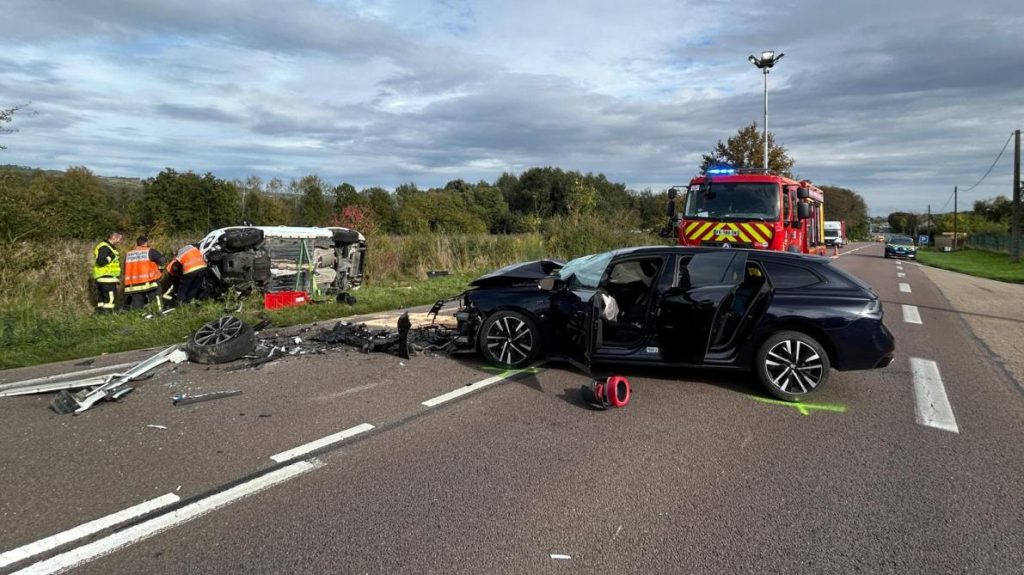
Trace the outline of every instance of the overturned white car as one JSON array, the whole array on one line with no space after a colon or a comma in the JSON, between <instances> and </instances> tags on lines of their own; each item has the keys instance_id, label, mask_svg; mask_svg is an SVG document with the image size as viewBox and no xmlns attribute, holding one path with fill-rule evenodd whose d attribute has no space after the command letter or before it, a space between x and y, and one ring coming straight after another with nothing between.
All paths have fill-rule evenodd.
<instances>
[{"instance_id":1,"label":"overturned white car","mask_svg":"<svg viewBox=\"0 0 1024 575\"><path fill-rule=\"evenodd\" d=\"M365 264L366 240L362 233L342 227L238 226L213 230L198 243L208 263L213 292L222 292L232 288L242 292L257 289L267 292L302 291L312 294L337 294L356 289L362 284Z\"/></svg>"}]
</instances>

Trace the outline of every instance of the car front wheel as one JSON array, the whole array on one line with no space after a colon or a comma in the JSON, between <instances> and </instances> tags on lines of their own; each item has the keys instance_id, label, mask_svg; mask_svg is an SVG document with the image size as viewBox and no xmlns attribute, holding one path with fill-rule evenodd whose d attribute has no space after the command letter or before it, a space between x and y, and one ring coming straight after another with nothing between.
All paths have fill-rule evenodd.
<instances>
[{"instance_id":1,"label":"car front wheel","mask_svg":"<svg viewBox=\"0 0 1024 575\"><path fill-rule=\"evenodd\" d=\"M478 347L480 352L487 361L493 365L504 368L516 369L528 366L537 360L541 353L541 337L540 330L532 319L521 313L509 310L502 310L490 315L481 326L478 338Z\"/></svg>"},{"instance_id":2,"label":"car front wheel","mask_svg":"<svg viewBox=\"0 0 1024 575\"><path fill-rule=\"evenodd\" d=\"M782 400L798 402L822 388L828 379L830 366L828 355L816 340L805 334L793 331L784 331L769 337L761 346L757 354L755 367L758 377L769 393Z\"/></svg>"}]
</instances>

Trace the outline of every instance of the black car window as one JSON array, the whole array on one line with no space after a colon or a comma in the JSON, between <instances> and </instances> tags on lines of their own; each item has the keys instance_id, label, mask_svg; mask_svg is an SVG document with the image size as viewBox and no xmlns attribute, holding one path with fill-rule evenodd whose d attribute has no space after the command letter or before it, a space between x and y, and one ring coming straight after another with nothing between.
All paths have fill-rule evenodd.
<instances>
[{"instance_id":1,"label":"black car window","mask_svg":"<svg viewBox=\"0 0 1024 575\"><path fill-rule=\"evenodd\" d=\"M722 251L721 252L699 253L688 259L680 258L679 269L674 286L684 288L735 283L739 283L743 278L743 267L734 265L735 252Z\"/></svg>"},{"instance_id":2,"label":"black car window","mask_svg":"<svg viewBox=\"0 0 1024 575\"><path fill-rule=\"evenodd\" d=\"M774 288L779 289L788 289L806 287L820 283L824 280L815 273L804 267L769 261L763 262L769 279Z\"/></svg>"}]
</instances>

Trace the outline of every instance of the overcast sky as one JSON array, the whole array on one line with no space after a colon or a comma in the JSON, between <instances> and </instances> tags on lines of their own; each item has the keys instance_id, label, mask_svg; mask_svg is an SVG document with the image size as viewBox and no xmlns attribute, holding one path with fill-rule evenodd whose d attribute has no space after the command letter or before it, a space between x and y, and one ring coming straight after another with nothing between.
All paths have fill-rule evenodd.
<instances>
[{"instance_id":1,"label":"overcast sky","mask_svg":"<svg viewBox=\"0 0 1024 575\"><path fill-rule=\"evenodd\" d=\"M494 181L501 174L543 165L603 174L634 189L660 190L696 175L702 154L752 121L761 122L763 78L746 57L769 48L786 55L769 76L769 128L795 159L797 176L853 189L866 198L872 214L942 208L955 186L970 187L986 172L1014 128L1024 128L1024 4L1018 0L884 0L663 1L265 0L0 0L0 108L32 102L11 126L20 132L1 136L0 163L59 169L81 164L102 175L152 177L165 167L234 177L295 178L315 172L333 184L441 186L453 179ZM1012 142L991 175L977 189L961 196L961 205L1012 191Z\"/></svg>"}]
</instances>

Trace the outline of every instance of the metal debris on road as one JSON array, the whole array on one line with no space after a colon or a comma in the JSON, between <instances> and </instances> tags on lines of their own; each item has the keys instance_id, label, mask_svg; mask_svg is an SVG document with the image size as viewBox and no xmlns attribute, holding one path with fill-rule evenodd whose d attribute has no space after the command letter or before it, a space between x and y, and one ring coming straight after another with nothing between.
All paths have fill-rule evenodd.
<instances>
[{"instance_id":1,"label":"metal debris on road","mask_svg":"<svg viewBox=\"0 0 1024 575\"><path fill-rule=\"evenodd\" d=\"M179 406L192 404L206 401L219 399L227 397L236 396L242 394L242 390L231 390L229 391L214 392L197 395L182 394L172 397L172 402L174 406Z\"/></svg>"},{"instance_id":2,"label":"metal debris on road","mask_svg":"<svg viewBox=\"0 0 1024 575\"><path fill-rule=\"evenodd\" d=\"M133 390L128 383L141 377L151 370L169 361L172 354L179 349L178 344L165 349L121 374L109 375L103 384L96 387L85 389L75 395L65 389L60 391L50 404L51 409L60 414L74 413L79 414L90 408L98 402L105 399L117 400Z\"/></svg>"},{"instance_id":3,"label":"metal debris on road","mask_svg":"<svg viewBox=\"0 0 1024 575\"><path fill-rule=\"evenodd\" d=\"M163 425L153 424L149 424L145 427L149 428L162 430L166 430L168 428L167 427Z\"/></svg>"}]
</instances>

